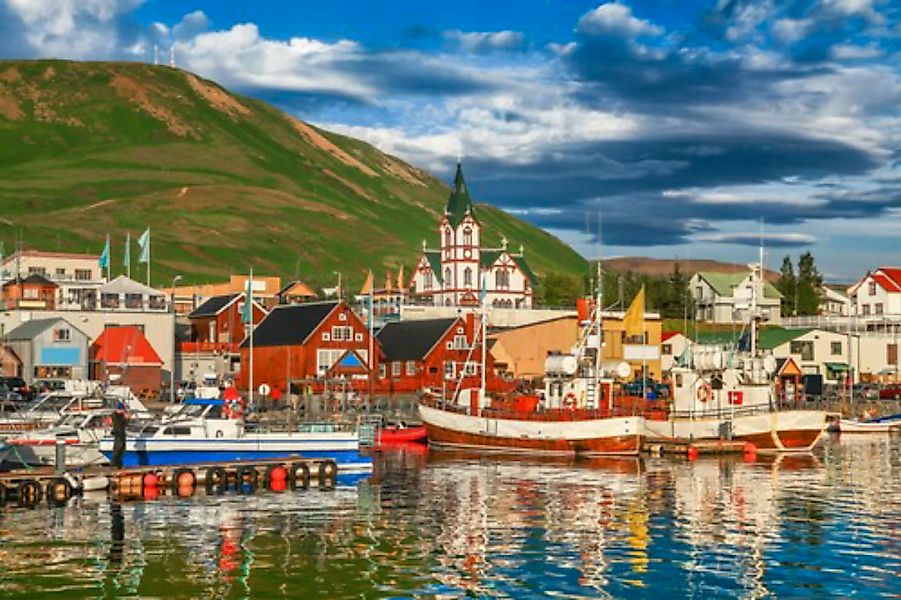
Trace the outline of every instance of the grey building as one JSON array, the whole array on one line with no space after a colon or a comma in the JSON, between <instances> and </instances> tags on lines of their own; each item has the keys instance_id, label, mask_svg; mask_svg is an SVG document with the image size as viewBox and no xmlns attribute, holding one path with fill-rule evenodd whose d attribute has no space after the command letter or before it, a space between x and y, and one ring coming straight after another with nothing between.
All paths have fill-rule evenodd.
<instances>
[{"instance_id":1,"label":"grey building","mask_svg":"<svg viewBox=\"0 0 901 600\"><path fill-rule=\"evenodd\" d=\"M26 382L31 383L38 379L52 378L65 379L86 379L87 374L89 338L86 334L62 318L47 318L26 321L3 336L2 340L21 360L22 377Z\"/></svg>"}]
</instances>

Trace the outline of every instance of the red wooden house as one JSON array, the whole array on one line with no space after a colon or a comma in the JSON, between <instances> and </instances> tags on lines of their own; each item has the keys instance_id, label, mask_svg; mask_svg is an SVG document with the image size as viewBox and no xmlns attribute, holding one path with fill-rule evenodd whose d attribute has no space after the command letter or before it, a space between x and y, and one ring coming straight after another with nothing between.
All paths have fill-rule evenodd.
<instances>
[{"instance_id":1,"label":"red wooden house","mask_svg":"<svg viewBox=\"0 0 901 600\"><path fill-rule=\"evenodd\" d=\"M141 328L137 326L107 327L90 347L90 379L121 385L127 385L136 395L158 394L161 388L162 360L145 336Z\"/></svg>"},{"instance_id":2,"label":"red wooden house","mask_svg":"<svg viewBox=\"0 0 901 600\"><path fill-rule=\"evenodd\" d=\"M377 336L380 352L379 374L375 388L378 393L411 393L426 388L435 390L446 389L450 396L458 386L462 389L479 387L481 379L481 344L474 344L479 325L471 313L466 319L460 318L435 319L392 322L384 326ZM506 391L506 381L495 373L493 358L489 352L486 358L487 370L486 387L493 392Z\"/></svg>"},{"instance_id":3,"label":"red wooden house","mask_svg":"<svg viewBox=\"0 0 901 600\"><path fill-rule=\"evenodd\" d=\"M56 306L57 285L42 275L34 273L24 278L20 277L7 281L0 289L0 298L4 307L8 309L19 308L24 309L34 309L53 310Z\"/></svg>"},{"instance_id":4,"label":"red wooden house","mask_svg":"<svg viewBox=\"0 0 901 600\"><path fill-rule=\"evenodd\" d=\"M246 328L242 318L246 295L235 293L211 297L188 315L191 326L191 341L200 348L223 350L235 349L246 336ZM252 322L257 325L268 314L264 307L256 301L253 301Z\"/></svg>"},{"instance_id":5,"label":"red wooden house","mask_svg":"<svg viewBox=\"0 0 901 600\"><path fill-rule=\"evenodd\" d=\"M286 390L289 381L306 380L316 392L321 391L328 377L350 377L332 370L351 351L361 364L363 377L353 377L352 387L361 391L367 389L369 333L365 323L342 301L278 305L256 326L253 336L254 388L263 383ZM249 386L250 339L245 338L240 347L241 368L236 382L241 390Z\"/></svg>"}]
</instances>

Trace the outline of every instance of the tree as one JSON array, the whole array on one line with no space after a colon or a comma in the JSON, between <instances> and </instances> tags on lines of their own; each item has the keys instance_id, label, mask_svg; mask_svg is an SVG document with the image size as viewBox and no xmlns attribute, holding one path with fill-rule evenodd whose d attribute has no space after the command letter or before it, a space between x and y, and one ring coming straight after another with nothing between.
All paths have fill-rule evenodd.
<instances>
[{"instance_id":1,"label":"tree","mask_svg":"<svg viewBox=\"0 0 901 600\"><path fill-rule=\"evenodd\" d=\"M798 264L797 291L797 297L796 299L799 315L814 315L818 314L821 290L823 281L822 276L817 269L812 255L809 251L800 256Z\"/></svg>"},{"instance_id":2,"label":"tree","mask_svg":"<svg viewBox=\"0 0 901 600\"><path fill-rule=\"evenodd\" d=\"M575 306L576 299L582 297L583 291L583 286L580 278L561 273L556 273L552 272L547 274L542 281L538 291L538 298L540 303L549 307L571 307Z\"/></svg>"},{"instance_id":3,"label":"tree","mask_svg":"<svg viewBox=\"0 0 901 600\"><path fill-rule=\"evenodd\" d=\"M681 272L678 261L675 261L673 271L668 280L668 284L666 287L666 296L664 300L660 305L664 317L669 318L681 318L685 316L685 310L687 302L688 288L689 279Z\"/></svg>"},{"instance_id":4,"label":"tree","mask_svg":"<svg viewBox=\"0 0 901 600\"><path fill-rule=\"evenodd\" d=\"M783 296L782 301L782 315L795 314L795 304L797 285L797 280L795 276L792 262L790 257L786 255L783 260L782 266L780 270L780 276L776 284L777 288Z\"/></svg>"}]
</instances>

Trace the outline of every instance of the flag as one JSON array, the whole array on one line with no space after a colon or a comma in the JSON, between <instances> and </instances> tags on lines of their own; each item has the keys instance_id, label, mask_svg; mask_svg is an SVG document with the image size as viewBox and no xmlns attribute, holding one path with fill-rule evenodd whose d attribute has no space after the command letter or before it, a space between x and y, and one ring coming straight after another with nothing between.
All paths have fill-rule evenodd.
<instances>
[{"instance_id":1,"label":"flag","mask_svg":"<svg viewBox=\"0 0 901 600\"><path fill-rule=\"evenodd\" d=\"M645 292L643 285L623 317L623 323L626 337L640 335L644 335Z\"/></svg>"},{"instance_id":2,"label":"flag","mask_svg":"<svg viewBox=\"0 0 901 600\"><path fill-rule=\"evenodd\" d=\"M242 320L244 324L252 324L252 271L251 274L248 278L244 305L242 311Z\"/></svg>"},{"instance_id":3,"label":"flag","mask_svg":"<svg viewBox=\"0 0 901 600\"><path fill-rule=\"evenodd\" d=\"M385 287L384 289L389 292L392 291L392 278L390 270L389 269L386 273L386 278Z\"/></svg>"},{"instance_id":4,"label":"flag","mask_svg":"<svg viewBox=\"0 0 901 600\"><path fill-rule=\"evenodd\" d=\"M373 280L372 273L370 270L366 279L360 292L360 295L364 295L371 294L373 286Z\"/></svg>"},{"instance_id":5,"label":"flag","mask_svg":"<svg viewBox=\"0 0 901 600\"><path fill-rule=\"evenodd\" d=\"M404 268L401 264L397 277L397 286L398 290L404 290Z\"/></svg>"},{"instance_id":6,"label":"flag","mask_svg":"<svg viewBox=\"0 0 901 600\"><path fill-rule=\"evenodd\" d=\"M127 232L126 240L125 245L123 257L123 265L130 268L130 232Z\"/></svg>"},{"instance_id":7,"label":"flag","mask_svg":"<svg viewBox=\"0 0 901 600\"><path fill-rule=\"evenodd\" d=\"M99 266L102 268L109 268L110 264L110 239L107 234L105 245L99 259Z\"/></svg>"},{"instance_id":8,"label":"flag","mask_svg":"<svg viewBox=\"0 0 901 600\"><path fill-rule=\"evenodd\" d=\"M149 263L150 259L150 228L148 227L137 240L140 250L138 262L143 263Z\"/></svg>"}]
</instances>

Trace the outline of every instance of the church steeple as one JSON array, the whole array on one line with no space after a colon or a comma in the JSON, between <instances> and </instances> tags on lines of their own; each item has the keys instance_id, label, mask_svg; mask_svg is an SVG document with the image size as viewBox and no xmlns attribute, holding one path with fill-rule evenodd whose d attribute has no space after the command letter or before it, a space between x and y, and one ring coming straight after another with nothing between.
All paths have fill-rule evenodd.
<instances>
[{"instance_id":1,"label":"church steeple","mask_svg":"<svg viewBox=\"0 0 901 600\"><path fill-rule=\"evenodd\" d=\"M473 213L473 206L463 174L461 162L458 161L454 182L454 188L449 196L445 210L445 214L448 218L452 226L456 228L467 214Z\"/></svg>"}]
</instances>

